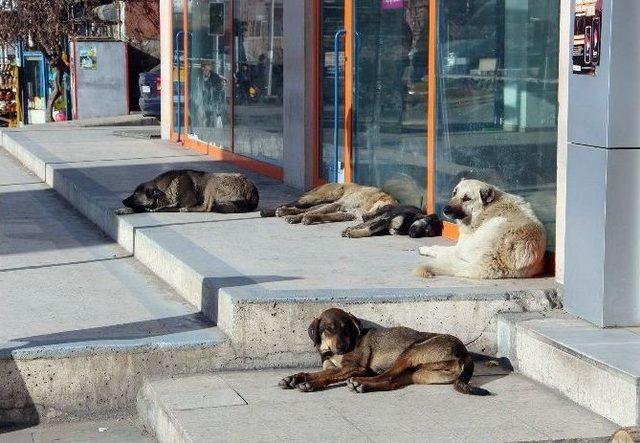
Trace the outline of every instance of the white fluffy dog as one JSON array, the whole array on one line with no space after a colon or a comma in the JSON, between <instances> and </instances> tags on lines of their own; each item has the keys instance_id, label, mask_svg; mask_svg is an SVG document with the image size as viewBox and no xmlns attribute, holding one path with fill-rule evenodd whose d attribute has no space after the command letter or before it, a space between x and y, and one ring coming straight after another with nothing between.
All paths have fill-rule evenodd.
<instances>
[{"instance_id":1,"label":"white fluffy dog","mask_svg":"<svg viewBox=\"0 0 640 443\"><path fill-rule=\"evenodd\" d=\"M489 184L476 180L463 179L453 190L452 197L448 204L443 210L444 215L455 220L459 228L459 239L455 246L426 246L419 249L420 254L427 257L425 264L415 270L415 274L422 277L431 277L435 275L445 275L479 279L516 278L534 277L543 271L546 245L546 233L544 227L532 210L530 205L521 197L507 193Z\"/></svg>"}]
</instances>

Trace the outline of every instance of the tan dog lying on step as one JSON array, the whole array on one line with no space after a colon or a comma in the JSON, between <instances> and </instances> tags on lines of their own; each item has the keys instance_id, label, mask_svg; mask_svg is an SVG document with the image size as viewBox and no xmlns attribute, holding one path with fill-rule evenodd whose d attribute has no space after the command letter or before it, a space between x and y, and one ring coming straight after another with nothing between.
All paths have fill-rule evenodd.
<instances>
[{"instance_id":1,"label":"tan dog lying on step","mask_svg":"<svg viewBox=\"0 0 640 443\"><path fill-rule=\"evenodd\" d=\"M304 194L297 200L273 209L260 211L263 217L284 217L286 221L293 224L300 223L307 224L349 221L356 220L364 215L376 213L383 208L397 206L398 202L391 196L378 188L350 183L329 183L318 187Z\"/></svg>"},{"instance_id":2,"label":"tan dog lying on step","mask_svg":"<svg viewBox=\"0 0 640 443\"><path fill-rule=\"evenodd\" d=\"M334 308L325 311L310 324L308 332L323 360L323 370L315 373L297 373L281 380L280 386L285 389L296 388L304 392L322 389L334 384L346 381L349 388L356 393L394 390L412 384L436 384L451 383L458 392L474 395L490 395L489 391L469 384L474 370L474 363L464 344L457 338L450 335L424 332L402 327L364 329L359 319L342 310Z\"/></svg>"}]
</instances>

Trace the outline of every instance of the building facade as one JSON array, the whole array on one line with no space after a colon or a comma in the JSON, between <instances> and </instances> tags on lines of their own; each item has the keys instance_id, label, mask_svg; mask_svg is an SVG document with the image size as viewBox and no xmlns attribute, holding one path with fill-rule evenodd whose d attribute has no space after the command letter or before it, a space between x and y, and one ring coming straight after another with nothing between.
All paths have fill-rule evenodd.
<instances>
[{"instance_id":1,"label":"building facade","mask_svg":"<svg viewBox=\"0 0 640 443\"><path fill-rule=\"evenodd\" d=\"M383 187L404 202L439 212L459 178L479 178L527 198L548 230L550 255L558 282L564 282L566 216L573 202L567 203L569 104L569 88L572 81L597 82L601 74L570 73L575 7L603 8L602 0L478 0L175 0L161 2L163 120L163 136L217 158L233 161L303 190L326 181L348 181ZM605 43L614 21L635 16L634 0L616 1L617 16L612 12L613 2L605 3L599 38ZM600 40L590 33L586 38L589 58ZM580 256L580 250L571 250L572 261ZM605 45L598 61L605 64ZM456 236L449 225L446 234Z\"/></svg>"},{"instance_id":2,"label":"building facade","mask_svg":"<svg viewBox=\"0 0 640 443\"><path fill-rule=\"evenodd\" d=\"M550 250L554 250L557 170L560 3L544 1L488 1L368 0L355 2L340 0L297 1L293 0L177 0L164 7L163 25L168 28L164 55L173 61L163 72L173 80L165 84L174 92L164 102L173 110L164 121L166 135L202 151L248 163L301 189L323 181L345 180L380 186L397 195L402 201L437 211L447 199L454 183L462 177L473 177L485 180L530 199L551 234Z\"/></svg>"}]
</instances>

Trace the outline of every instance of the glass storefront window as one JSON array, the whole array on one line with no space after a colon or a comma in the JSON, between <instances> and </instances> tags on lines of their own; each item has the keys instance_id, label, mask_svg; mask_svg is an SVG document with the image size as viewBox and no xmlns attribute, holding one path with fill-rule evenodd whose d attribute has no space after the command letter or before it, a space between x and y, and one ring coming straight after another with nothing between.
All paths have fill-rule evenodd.
<instances>
[{"instance_id":1,"label":"glass storefront window","mask_svg":"<svg viewBox=\"0 0 640 443\"><path fill-rule=\"evenodd\" d=\"M188 59L188 105L189 109L188 126L189 137L215 145L220 148L230 148L232 137L231 132L230 103L232 75L231 32L231 0L189 0L188 5L188 28L189 32Z\"/></svg>"},{"instance_id":2,"label":"glass storefront window","mask_svg":"<svg viewBox=\"0 0 640 443\"><path fill-rule=\"evenodd\" d=\"M489 0L485 1L450 0L439 2L437 70L437 163L436 188L438 208L442 209L457 181L463 178L478 178L520 195L531 202L538 216L546 226L550 249L554 246L556 182L559 3L542 0Z\"/></svg>"},{"instance_id":3,"label":"glass storefront window","mask_svg":"<svg viewBox=\"0 0 640 443\"><path fill-rule=\"evenodd\" d=\"M249 157L277 165L281 165L283 152L283 19L283 0L235 0L234 5L234 49L235 55L234 136L234 152Z\"/></svg>"},{"instance_id":4,"label":"glass storefront window","mask_svg":"<svg viewBox=\"0 0 640 443\"><path fill-rule=\"evenodd\" d=\"M354 41L353 105L353 160L354 182L379 186L403 202L423 207L426 203L425 196L427 159L425 146L427 131L426 118L427 86L428 2L421 0L407 0L403 2L390 2L386 7L378 0L358 0L354 5Z\"/></svg>"}]
</instances>

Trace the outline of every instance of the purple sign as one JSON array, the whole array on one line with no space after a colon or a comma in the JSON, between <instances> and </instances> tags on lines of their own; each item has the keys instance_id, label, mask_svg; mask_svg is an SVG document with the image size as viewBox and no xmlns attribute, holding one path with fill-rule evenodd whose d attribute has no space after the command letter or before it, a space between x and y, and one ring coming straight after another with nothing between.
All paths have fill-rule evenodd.
<instances>
[{"instance_id":1,"label":"purple sign","mask_svg":"<svg viewBox=\"0 0 640 443\"><path fill-rule=\"evenodd\" d=\"M404 7L404 0L381 0L381 9L386 10L396 9L400 9Z\"/></svg>"}]
</instances>

